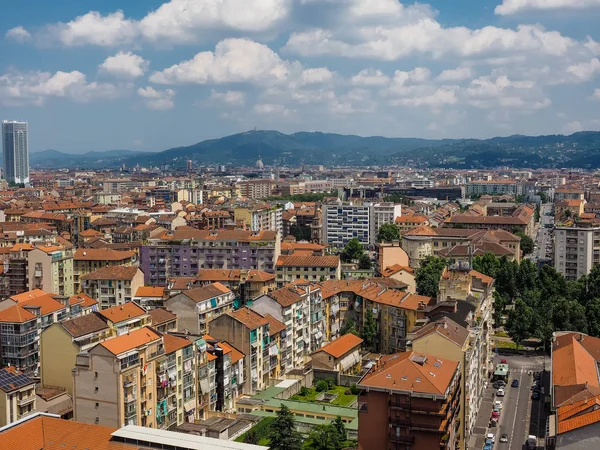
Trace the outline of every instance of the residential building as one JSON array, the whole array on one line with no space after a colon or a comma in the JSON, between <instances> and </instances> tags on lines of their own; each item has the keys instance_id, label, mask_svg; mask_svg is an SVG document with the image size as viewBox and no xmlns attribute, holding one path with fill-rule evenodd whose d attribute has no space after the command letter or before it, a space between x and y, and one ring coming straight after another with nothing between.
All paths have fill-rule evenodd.
<instances>
[{"instance_id":1,"label":"residential building","mask_svg":"<svg viewBox=\"0 0 600 450\"><path fill-rule=\"evenodd\" d=\"M256 180L248 180L237 184L237 187L240 191L240 195L245 198L253 200L266 198L271 196L277 184L273 180L267 179L258 179Z\"/></svg>"},{"instance_id":2,"label":"residential building","mask_svg":"<svg viewBox=\"0 0 600 450\"><path fill-rule=\"evenodd\" d=\"M275 274L257 270L250 270L232 269L228 270L214 269L199 269L195 279L195 283L202 285L219 282L233 291L240 300L240 304L245 304L246 300L253 299L276 288L276 278Z\"/></svg>"},{"instance_id":3,"label":"residential building","mask_svg":"<svg viewBox=\"0 0 600 450\"><path fill-rule=\"evenodd\" d=\"M226 342L221 342L207 339L207 347L206 351L215 358L215 362L216 402L214 406L214 411L220 411L230 413L235 413L235 399L238 394L238 385L236 377L243 369L243 359L244 355Z\"/></svg>"},{"instance_id":4,"label":"residential building","mask_svg":"<svg viewBox=\"0 0 600 450\"><path fill-rule=\"evenodd\" d=\"M429 221L427 217L423 215L417 214L407 214L399 217L396 217L394 222L399 229L400 233L402 234L415 228L422 226L429 226Z\"/></svg>"},{"instance_id":5,"label":"residential building","mask_svg":"<svg viewBox=\"0 0 600 450\"><path fill-rule=\"evenodd\" d=\"M465 189L465 196L468 198L475 196L488 195L510 195L514 197L523 195L523 184L513 180L491 180L489 181L473 181L466 184Z\"/></svg>"},{"instance_id":6,"label":"residential building","mask_svg":"<svg viewBox=\"0 0 600 450\"><path fill-rule=\"evenodd\" d=\"M235 311L231 311L218 317L211 322L211 336L220 342L224 341L232 345L246 356L243 377L246 381L243 386L243 394L250 394L264 389L269 385L270 355L269 321L262 315L250 309L244 307Z\"/></svg>"},{"instance_id":7,"label":"residential building","mask_svg":"<svg viewBox=\"0 0 600 450\"><path fill-rule=\"evenodd\" d=\"M360 353L361 345L364 340L351 333L348 333L334 340L312 353L311 357L313 370L323 369L341 374L355 374L360 371L362 358Z\"/></svg>"},{"instance_id":8,"label":"residential building","mask_svg":"<svg viewBox=\"0 0 600 450\"><path fill-rule=\"evenodd\" d=\"M535 225L535 209L530 205L522 205L514 212L512 216L492 216L468 214L455 214L444 221L444 226L450 228L485 229L501 229L513 233L522 233L532 236Z\"/></svg>"},{"instance_id":9,"label":"residential building","mask_svg":"<svg viewBox=\"0 0 600 450\"><path fill-rule=\"evenodd\" d=\"M24 292L29 290L29 279L28 254L34 247L30 244L15 244L6 254L4 252L2 264L3 270L0 279L0 289L1 299Z\"/></svg>"},{"instance_id":10,"label":"residential building","mask_svg":"<svg viewBox=\"0 0 600 450\"><path fill-rule=\"evenodd\" d=\"M153 329L154 329L161 333L175 333L178 329L177 316L164 308L155 308L148 310Z\"/></svg>"},{"instance_id":11,"label":"residential building","mask_svg":"<svg viewBox=\"0 0 600 450\"><path fill-rule=\"evenodd\" d=\"M78 293L82 291L80 277L103 267L116 266L132 266L136 261L136 255L134 251L121 251L109 249L78 248L74 255L74 292Z\"/></svg>"},{"instance_id":12,"label":"residential building","mask_svg":"<svg viewBox=\"0 0 600 450\"><path fill-rule=\"evenodd\" d=\"M362 391L359 397L359 423L358 434L359 448L363 450L377 450L395 448L405 448L429 450L438 448L450 450L455 448L455 442L458 435L457 424L460 412L461 374L459 362L415 352L406 352L382 356L372 368L362 378L357 385Z\"/></svg>"},{"instance_id":13,"label":"residential building","mask_svg":"<svg viewBox=\"0 0 600 450\"><path fill-rule=\"evenodd\" d=\"M378 243L374 246L377 253L377 271L381 273L385 269L393 265L409 266L409 259L408 255L401 245L400 241L396 241L392 242Z\"/></svg>"},{"instance_id":14,"label":"residential building","mask_svg":"<svg viewBox=\"0 0 600 450\"><path fill-rule=\"evenodd\" d=\"M586 226L582 225L569 227L563 226L557 226L554 230L554 266L558 273L562 274L567 280L575 280L580 278L581 276L589 274L593 267L600 262L600 227Z\"/></svg>"},{"instance_id":15,"label":"residential building","mask_svg":"<svg viewBox=\"0 0 600 450\"><path fill-rule=\"evenodd\" d=\"M270 373L269 375L271 379L279 379L283 374L281 370L282 366L281 362L282 356L282 351L281 353L282 346L286 344L287 332L287 326L269 314L265 314L264 317L269 323L270 348L269 349L269 367Z\"/></svg>"},{"instance_id":16,"label":"residential building","mask_svg":"<svg viewBox=\"0 0 600 450\"><path fill-rule=\"evenodd\" d=\"M13 366L11 366L0 369L0 429L12 423L19 421L32 414L36 411L36 406L35 381L23 372L20 371Z\"/></svg>"},{"instance_id":17,"label":"residential building","mask_svg":"<svg viewBox=\"0 0 600 450\"><path fill-rule=\"evenodd\" d=\"M216 282L209 285L188 290L183 291L168 298L164 303L166 308L177 316L180 330L186 330L191 333L201 335L208 334L211 329L211 321L220 316L232 310L234 305L234 296L231 290L220 283Z\"/></svg>"},{"instance_id":18,"label":"residential building","mask_svg":"<svg viewBox=\"0 0 600 450\"><path fill-rule=\"evenodd\" d=\"M263 315L269 314L286 326L286 338L280 350L282 355L280 362L282 372L285 373L294 368L302 368L308 362L308 358L311 353L321 347L325 341L327 324L326 320L326 306L323 300L320 285L300 280L298 282L290 284L255 299L250 307L254 310Z\"/></svg>"},{"instance_id":19,"label":"residential building","mask_svg":"<svg viewBox=\"0 0 600 450\"><path fill-rule=\"evenodd\" d=\"M29 162L28 139L28 122L6 121L2 121L2 138L3 160L3 176L9 183L20 184L29 184Z\"/></svg>"},{"instance_id":20,"label":"residential building","mask_svg":"<svg viewBox=\"0 0 600 450\"><path fill-rule=\"evenodd\" d=\"M381 277L388 278L398 281L407 285L406 292L412 293L416 293L416 282L414 270L410 267L397 264L386 267L381 273Z\"/></svg>"},{"instance_id":21,"label":"residential building","mask_svg":"<svg viewBox=\"0 0 600 450\"><path fill-rule=\"evenodd\" d=\"M156 239L150 239L150 244L141 247L140 252L141 262L140 266L145 275L145 283L149 285L166 286L168 278L175 277L191 277L196 276L200 268L221 269L274 271L274 265L280 253L280 238L277 232L269 231L239 231L221 230L217 231L201 230L185 227L181 227L171 233L166 234Z\"/></svg>"},{"instance_id":22,"label":"residential building","mask_svg":"<svg viewBox=\"0 0 600 450\"><path fill-rule=\"evenodd\" d=\"M136 289L133 300L148 310L159 307L163 306L163 303L166 297L165 287L159 286L141 286Z\"/></svg>"},{"instance_id":23,"label":"residential building","mask_svg":"<svg viewBox=\"0 0 600 450\"><path fill-rule=\"evenodd\" d=\"M62 245L53 245L49 244L44 246L38 246L28 253L28 267L29 287L32 289L42 289L48 292L52 292L62 296L71 296L75 294L74 287L74 269L73 250Z\"/></svg>"},{"instance_id":24,"label":"residential building","mask_svg":"<svg viewBox=\"0 0 600 450\"><path fill-rule=\"evenodd\" d=\"M374 242L373 231L370 221L372 205L368 204L356 205L350 202L345 203L339 202L332 204L323 204L322 209L322 215L323 231L322 235L324 243L334 247L343 248L351 239L355 238L359 240L362 245L367 246Z\"/></svg>"},{"instance_id":25,"label":"residential building","mask_svg":"<svg viewBox=\"0 0 600 450\"><path fill-rule=\"evenodd\" d=\"M486 377L477 378L472 376L479 371L477 369L482 363L485 367L487 362L472 357L470 333L468 330L447 317L444 317L434 322L430 322L413 332L409 337L412 350L422 353L427 352L429 356L446 358L460 363L461 379L460 407L459 418L460 418L456 449L465 450L473 431L483 396L481 395L485 389Z\"/></svg>"},{"instance_id":26,"label":"residential building","mask_svg":"<svg viewBox=\"0 0 600 450\"><path fill-rule=\"evenodd\" d=\"M110 328L116 330L116 334L120 336L142 327L152 325L150 314L134 302L129 302L124 304L105 309L97 312L106 322Z\"/></svg>"},{"instance_id":27,"label":"residential building","mask_svg":"<svg viewBox=\"0 0 600 450\"><path fill-rule=\"evenodd\" d=\"M283 224L282 217L283 209L279 206L272 206L268 204L261 204L244 207L236 207L234 210L234 220L238 223L243 223L249 229L253 231L274 231L282 235L283 233Z\"/></svg>"},{"instance_id":28,"label":"residential building","mask_svg":"<svg viewBox=\"0 0 600 450\"><path fill-rule=\"evenodd\" d=\"M329 279L341 279L341 262L339 256L321 256L283 255L278 258L276 265L276 274L277 286L281 287L286 284L291 283L297 280L303 280L315 282L323 281Z\"/></svg>"},{"instance_id":29,"label":"residential building","mask_svg":"<svg viewBox=\"0 0 600 450\"><path fill-rule=\"evenodd\" d=\"M580 218L584 213L586 201L584 200L578 199L576 200L564 200L560 201L555 204L555 219L557 222L571 218Z\"/></svg>"},{"instance_id":30,"label":"residential building","mask_svg":"<svg viewBox=\"0 0 600 450\"><path fill-rule=\"evenodd\" d=\"M11 425L0 429L0 450L10 450L23 448L24 436L30 436L37 450L51 450L57 447L70 449L119 450L158 449L164 448L166 442L180 450L196 450L200 447L204 450L262 450L260 446L166 430L146 428L132 425L125 426L120 429L61 419L53 415L37 413L27 416L25 421L16 422Z\"/></svg>"},{"instance_id":31,"label":"residential building","mask_svg":"<svg viewBox=\"0 0 600 450\"><path fill-rule=\"evenodd\" d=\"M554 194L554 202L560 202L566 200L582 200L585 198L585 194L584 190L579 188L566 187L563 187L555 189Z\"/></svg>"},{"instance_id":32,"label":"residential building","mask_svg":"<svg viewBox=\"0 0 600 450\"><path fill-rule=\"evenodd\" d=\"M401 204L397 204L389 202L384 202L380 203L374 203L371 217L373 222L373 228L375 235L376 235L380 227L385 224L393 224L397 218L402 216L402 208Z\"/></svg>"},{"instance_id":33,"label":"residential building","mask_svg":"<svg viewBox=\"0 0 600 450\"><path fill-rule=\"evenodd\" d=\"M100 308L104 309L130 302L137 291L144 283L144 274L138 267L132 266L121 266L115 265L113 266L103 267L84 275L80 275L79 279L83 293L98 300Z\"/></svg>"}]
</instances>

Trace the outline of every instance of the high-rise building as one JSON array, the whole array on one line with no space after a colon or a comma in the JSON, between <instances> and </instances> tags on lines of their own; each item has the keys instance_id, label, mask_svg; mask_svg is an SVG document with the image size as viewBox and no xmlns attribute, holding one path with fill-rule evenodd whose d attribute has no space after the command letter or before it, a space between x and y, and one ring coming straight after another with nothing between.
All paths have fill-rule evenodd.
<instances>
[{"instance_id":1,"label":"high-rise building","mask_svg":"<svg viewBox=\"0 0 600 450\"><path fill-rule=\"evenodd\" d=\"M2 121L3 162L4 177L8 182L17 183L29 183L29 168L28 145L28 126L27 122L8 121Z\"/></svg>"}]
</instances>

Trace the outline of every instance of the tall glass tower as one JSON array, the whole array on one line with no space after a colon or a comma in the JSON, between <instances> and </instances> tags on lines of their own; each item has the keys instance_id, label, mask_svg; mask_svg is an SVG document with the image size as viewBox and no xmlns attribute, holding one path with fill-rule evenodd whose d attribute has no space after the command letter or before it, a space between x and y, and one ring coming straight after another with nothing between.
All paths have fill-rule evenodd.
<instances>
[{"instance_id":1,"label":"tall glass tower","mask_svg":"<svg viewBox=\"0 0 600 450\"><path fill-rule=\"evenodd\" d=\"M3 166L4 170L4 178L10 183L25 184L29 184L29 167L28 144L28 126L27 122L8 121L2 121Z\"/></svg>"}]
</instances>

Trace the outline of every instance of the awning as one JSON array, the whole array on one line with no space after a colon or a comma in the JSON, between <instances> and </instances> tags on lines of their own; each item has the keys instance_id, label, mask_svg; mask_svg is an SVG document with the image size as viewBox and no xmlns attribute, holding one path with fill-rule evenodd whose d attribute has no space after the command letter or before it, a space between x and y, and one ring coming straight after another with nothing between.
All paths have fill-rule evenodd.
<instances>
[{"instance_id":1,"label":"awning","mask_svg":"<svg viewBox=\"0 0 600 450\"><path fill-rule=\"evenodd\" d=\"M271 356L275 356L279 354L279 350L276 344L273 344L269 349L269 355Z\"/></svg>"},{"instance_id":2,"label":"awning","mask_svg":"<svg viewBox=\"0 0 600 450\"><path fill-rule=\"evenodd\" d=\"M184 408L186 412L190 412L196 409L196 403L194 399L193 399L189 401L185 403L184 404Z\"/></svg>"},{"instance_id":3,"label":"awning","mask_svg":"<svg viewBox=\"0 0 600 450\"><path fill-rule=\"evenodd\" d=\"M176 367L174 368L169 368L168 371L168 375L169 379L176 379L177 374L177 370Z\"/></svg>"}]
</instances>

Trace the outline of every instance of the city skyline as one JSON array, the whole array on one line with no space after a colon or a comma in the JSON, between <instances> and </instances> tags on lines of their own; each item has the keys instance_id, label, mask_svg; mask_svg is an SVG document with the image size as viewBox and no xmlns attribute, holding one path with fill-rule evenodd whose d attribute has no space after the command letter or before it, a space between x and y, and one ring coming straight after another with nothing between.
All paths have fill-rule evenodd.
<instances>
[{"instance_id":1,"label":"city skyline","mask_svg":"<svg viewBox=\"0 0 600 450\"><path fill-rule=\"evenodd\" d=\"M61 0L49 5L30 0L24 5L9 5L0 19L0 49L5 57L0 67L0 102L8 117L26 117L37 129L29 148L34 151L53 148L69 152L116 149L156 151L256 128L290 132L315 130L348 134L435 138L484 137L517 134L536 135L599 129L597 74L600 70L600 37L595 26L598 2L556 1L548 5L538 1L486 0L473 5L465 0L449 3L435 0L422 4L384 0L362 1L278 0L244 2L243 10L235 0L217 3L181 0L120 3L115 1L85 3ZM71 123L71 133L62 133L61 122ZM164 133L165 128L177 127L178 133ZM25 19L20 11L23 6L31 13Z\"/></svg>"}]
</instances>

